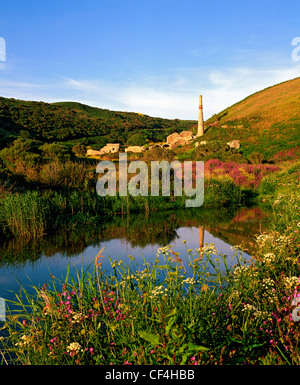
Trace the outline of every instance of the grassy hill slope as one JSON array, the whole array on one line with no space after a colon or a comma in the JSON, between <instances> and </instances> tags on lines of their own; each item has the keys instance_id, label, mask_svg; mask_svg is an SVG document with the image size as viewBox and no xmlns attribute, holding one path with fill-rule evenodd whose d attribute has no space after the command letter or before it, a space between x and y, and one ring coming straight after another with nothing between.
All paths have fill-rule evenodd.
<instances>
[{"instance_id":1,"label":"grassy hill slope","mask_svg":"<svg viewBox=\"0 0 300 385\"><path fill-rule=\"evenodd\" d=\"M149 116L136 113L120 112L88 106L80 103L72 102L47 103L9 99L0 97L0 147L3 147L20 135L20 131L26 131L32 139L36 139L45 142L51 142L56 141L65 142L85 138L88 145L101 146L108 142L116 142L125 143L133 135L138 133L143 135L143 137L153 141L165 139L167 135L175 131L179 132L183 130L191 129L195 122L191 121L172 120L159 118L153 118Z\"/></svg>"},{"instance_id":2,"label":"grassy hill slope","mask_svg":"<svg viewBox=\"0 0 300 385\"><path fill-rule=\"evenodd\" d=\"M247 156L253 151L257 151L263 154L266 158L270 158L275 154L281 151L293 148L300 144L300 77L292 80L273 86L252 95L211 117L206 123L205 140L221 139L222 140L231 140L236 139L241 141L243 154Z\"/></svg>"}]
</instances>

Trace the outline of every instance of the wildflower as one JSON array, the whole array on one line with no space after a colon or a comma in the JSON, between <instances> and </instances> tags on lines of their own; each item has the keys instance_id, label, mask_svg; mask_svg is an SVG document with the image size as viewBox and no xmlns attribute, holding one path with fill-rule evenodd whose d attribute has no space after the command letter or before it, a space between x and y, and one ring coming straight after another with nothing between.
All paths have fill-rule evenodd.
<instances>
[{"instance_id":1,"label":"wildflower","mask_svg":"<svg viewBox=\"0 0 300 385\"><path fill-rule=\"evenodd\" d=\"M161 254L168 254L171 248L171 246L164 246L166 247L162 247L157 250L156 256L159 256Z\"/></svg>"},{"instance_id":2,"label":"wildflower","mask_svg":"<svg viewBox=\"0 0 300 385\"><path fill-rule=\"evenodd\" d=\"M181 282L186 283L191 285L195 284L195 280L192 278L187 278Z\"/></svg>"},{"instance_id":3,"label":"wildflower","mask_svg":"<svg viewBox=\"0 0 300 385\"><path fill-rule=\"evenodd\" d=\"M78 342L74 342L70 344L67 348L67 352L71 352L70 353L71 358L74 354L78 354L81 350L82 352L81 346Z\"/></svg>"},{"instance_id":4,"label":"wildflower","mask_svg":"<svg viewBox=\"0 0 300 385\"><path fill-rule=\"evenodd\" d=\"M157 286L159 287L155 287L150 293L149 297L151 298L155 298L159 296L164 294L166 297L168 290L167 288L163 288L163 286Z\"/></svg>"},{"instance_id":5,"label":"wildflower","mask_svg":"<svg viewBox=\"0 0 300 385\"><path fill-rule=\"evenodd\" d=\"M266 262L264 263L269 264L274 261L275 257L276 256L272 253L268 253L264 255L263 262Z\"/></svg>"},{"instance_id":6,"label":"wildflower","mask_svg":"<svg viewBox=\"0 0 300 385\"><path fill-rule=\"evenodd\" d=\"M253 310L255 311L256 309L253 305L249 304L245 304L243 309L241 310L243 311L247 310L252 311L250 310L254 311Z\"/></svg>"},{"instance_id":7,"label":"wildflower","mask_svg":"<svg viewBox=\"0 0 300 385\"><path fill-rule=\"evenodd\" d=\"M21 338L20 342L15 344L15 346L18 346L23 347L27 345L31 342L31 337L25 335L24 334Z\"/></svg>"},{"instance_id":8,"label":"wildflower","mask_svg":"<svg viewBox=\"0 0 300 385\"><path fill-rule=\"evenodd\" d=\"M292 289L298 286L299 282L299 277L295 276L291 277L285 277L284 282L285 285L287 289Z\"/></svg>"},{"instance_id":9,"label":"wildflower","mask_svg":"<svg viewBox=\"0 0 300 385\"><path fill-rule=\"evenodd\" d=\"M208 254L217 254L217 251L214 245L215 244L206 244L202 247L201 251L199 248L200 253L202 251L203 253Z\"/></svg>"},{"instance_id":10,"label":"wildflower","mask_svg":"<svg viewBox=\"0 0 300 385\"><path fill-rule=\"evenodd\" d=\"M209 288L210 287L206 284L203 284L201 288L201 291L207 291Z\"/></svg>"},{"instance_id":11,"label":"wildflower","mask_svg":"<svg viewBox=\"0 0 300 385\"><path fill-rule=\"evenodd\" d=\"M80 322L82 319L83 318L82 313L74 313L72 317L73 317L73 320L70 322L75 323L80 323Z\"/></svg>"}]
</instances>

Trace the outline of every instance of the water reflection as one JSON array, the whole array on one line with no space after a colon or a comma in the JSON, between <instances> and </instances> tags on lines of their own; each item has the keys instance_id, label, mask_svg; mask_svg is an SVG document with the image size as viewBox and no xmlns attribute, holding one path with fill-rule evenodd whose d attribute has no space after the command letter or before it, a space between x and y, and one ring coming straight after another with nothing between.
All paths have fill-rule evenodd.
<instances>
[{"instance_id":1,"label":"water reflection","mask_svg":"<svg viewBox=\"0 0 300 385\"><path fill-rule=\"evenodd\" d=\"M27 275L34 284L42 284L49 279L49 270L56 276L61 277L68 265L80 267L82 263L86 267L92 263L99 250L105 246L105 255L117 260L126 258L130 254L135 256L137 262L142 262L143 255L149 261L154 260L157 248L171 244L176 251L185 253L185 245L181 242L186 239L188 248L201 248L206 243L214 243L219 251L225 254L231 254L230 246L245 243L250 255L253 251L252 241L256 235L268 228L268 212L258 207L246 208L229 207L216 210L185 210L173 212L153 213L149 216L143 215L133 215L121 217L115 216L96 223L92 222L80 227L62 231L57 234L30 242L20 239L14 239L0 244L0 297L8 298L7 289L16 291L18 287L16 276L21 282L28 281ZM107 257L103 267L109 269L110 264Z\"/></svg>"}]
</instances>

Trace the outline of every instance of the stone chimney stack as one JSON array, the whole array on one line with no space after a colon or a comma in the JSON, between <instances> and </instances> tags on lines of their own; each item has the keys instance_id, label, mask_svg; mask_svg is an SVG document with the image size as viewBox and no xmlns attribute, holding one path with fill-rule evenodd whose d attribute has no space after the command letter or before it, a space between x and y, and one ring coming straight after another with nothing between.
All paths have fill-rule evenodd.
<instances>
[{"instance_id":1,"label":"stone chimney stack","mask_svg":"<svg viewBox=\"0 0 300 385\"><path fill-rule=\"evenodd\" d=\"M202 95L200 95L199 100L199 111L198 126L198 130L197 137L205 135L204 134L204 130L203 113L203 108L202 99Z\"/></svg>"}]
</instances>

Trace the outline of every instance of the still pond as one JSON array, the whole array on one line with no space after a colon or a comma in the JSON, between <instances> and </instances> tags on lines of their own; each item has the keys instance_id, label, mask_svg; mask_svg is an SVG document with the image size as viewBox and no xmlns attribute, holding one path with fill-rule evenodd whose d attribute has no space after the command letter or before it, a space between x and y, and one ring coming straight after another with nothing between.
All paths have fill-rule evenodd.
<instances>
[{"instance_id":1,"label":"still pond","mask_svg":"<svg viewBox=\"0 0 300 385\"><path fill-rule=\"evenodd\" d=\"M182 259L187 258L186 248L191 249L199 248L203 244L214 244L218 252L228 255L228 264L235 263L231 257L233 253L232 246L244 243L248 251L243 255L249 259L254 247L252 243L256 235L266 230L269 225L269 215L267 211L257 207L231 207L212 210L188 210L150 214L148 217L143 214L120 217L116 216L107 221L107 217L100 223L94 223L60 232L34 241L28 241L20 239L13 239L0 244L0 297L13 300L20 287L19 280L26 287L32 285L41 286L50 280L50 272L59 279L63 277L68 267L77 269L93 267L93 263L100 249L104 247L103 269L110 271L110 264L108 256L117 261L121 260L128 261L128 255L134 256L137 263L143 263L143 255L147 262L154 262L157 249L170 244L175 252L179 252Z\"/></svg>"}]
</instances>

